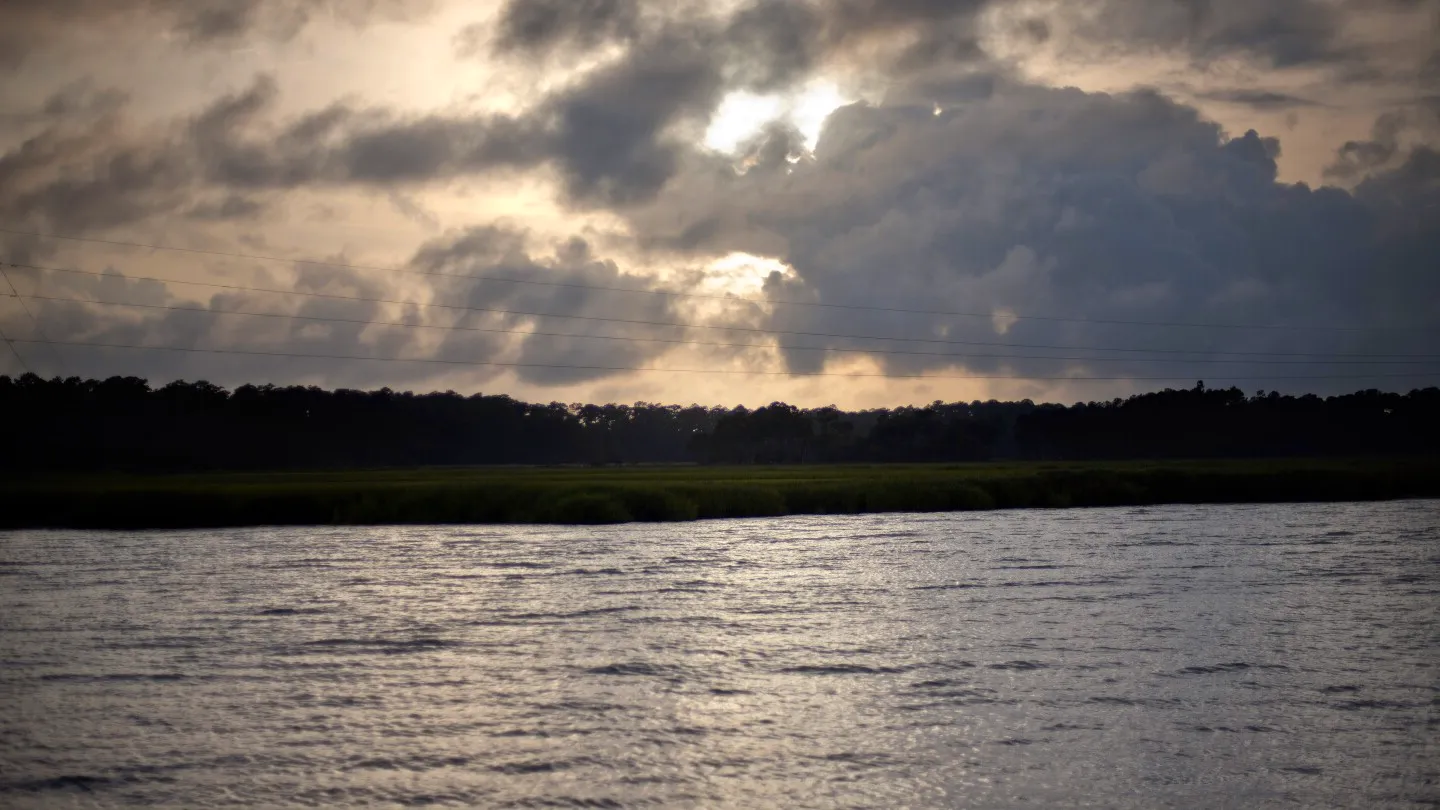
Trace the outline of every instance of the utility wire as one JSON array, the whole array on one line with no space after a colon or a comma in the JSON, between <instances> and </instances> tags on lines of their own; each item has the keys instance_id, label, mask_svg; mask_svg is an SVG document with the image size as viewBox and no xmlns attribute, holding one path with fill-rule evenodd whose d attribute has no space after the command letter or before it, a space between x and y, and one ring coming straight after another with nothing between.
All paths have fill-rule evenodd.
<instances>
[{"instance_id":1,"label":"utility wire","mask_svg":"<svg viewBox=\"0 0 1440 810\"><path fill-rule=\"evenodd\" d=\"M28 374L34 373L8 337L4 334L3 330L0 330L0 340L4 340L11 353L13 354L23 370Z\"/></svg>"},{"instance_id":2,"label":"utility wire","mask_svg":"<svg viewBox=\"0 0 1440 810\"><path fill-rule=\"evenodd\" d=\"M1089 376L950 375L773 371L705 368L667 368L458 360L434 358L402 358L251 350L161 346L97 342L36 340L15 340L19 343L79 346L99 348L318 359L387 362L409 362L446 365L626 372L745 375L760 376L911 379L986 380L1101 381L1159 382L1195 379L1193 375L1139 377L1129 376L1096 377ZM1324 375L1252 376L1222 376L1214 378L1227 381L1280 380L1328 380L1414 377L1413 373Z\"/></svg>"},{"instance_id":3,"label":"utility wire","mask_svg":"<svg viewBox=\"0 0 1440 810\"><path fill-rule=\"evenodd\" d=\"M1300 360L1196 358L1182 359L1143 357L1101 357L964 353L763 344L550 332L526 330L414 323L239 310L218 310L209 308L93 300L72 297L27 295L18 297L34 300L136 308L154 310L203 313L209 315L226 315L435 330L669 344L733 348L746 348L864 354L919 356L973 359L1077 361L1082 362L1156 362L1186 364L1331 365L1415 365L1440 363L1440 355L1407 360L1346 360L1316 359Z\"/></svg>"},{"instance_id":4,"label":"utility wire","mask_svg":"<svg viewBox=\"0 0 1440 810\"><path fill-rule=\"evenodd\" d=\"M9 267L39 271L122 278L126 280L188 285L220 289L356 302L392 304L466 312L477 312L524 317L538 317L687 329L698 329L765 334L913 343L1029 349L1157 354L1194 354L1277 357L1313 357L1433 359L1440 355L1400 354L1338 354L1225 350L1193 350L1072 346L1049 344L1036 344L847 334L680 322L653 321L607 317L537 312L423 302L410 300L355 296L165 278L126 275L69 268L60 268L10 262Z\"/></svg>"},{"instance_id":5,"label":"utility wire","mask_svg":"<svg viewBox=\"0 0 1440 810\"><path fill-rule=\"evenodd\" d=\"M993 319L997 313L933 310L878 306L748 298L721 294L689 293L538 280L499 276L444 273L395 267L305 259L298 259L267 255L191 248L0 228L1 233L60 240L221 257L280 262L366 271L376 271L477 281L494 281L519 284L637 294L786 306L812 307L851 311L865 311ZM1006 317L1022 320L1155 327L1362 332L1367 331L1426 331L1440 328L1436 326L1356 326L1175 322L1065 317L1007 313Z\"/></svg>"},{"instance_id":6,"label":"utility wire","mask_svg":"<svg viewBox=\"0 0 1440 810\"><path fill-rule=\"evenodd\" d=\"M37 333L44 339L49 340L39 320L35 317L11 280L4 264L0 264L0 277L3 277L6 283L26 314L32 322ZM58 350L52 346L50 351L54 354L59 370L68 376L68 371ZM11 344L11 351L20 359L19 354ZM26 366L22 358L21 359L22 366ZM29 371L28 365L25 370Z\"/></svg>"}]
</instances>

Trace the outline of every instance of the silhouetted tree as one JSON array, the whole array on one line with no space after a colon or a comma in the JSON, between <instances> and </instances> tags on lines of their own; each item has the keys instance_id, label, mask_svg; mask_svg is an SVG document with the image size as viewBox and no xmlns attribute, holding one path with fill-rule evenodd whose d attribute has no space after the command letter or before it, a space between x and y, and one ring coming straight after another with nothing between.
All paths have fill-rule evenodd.
<instances>
[{"instance_id":1,"label":"silhouetted tree","mask_svg":"<svg viewBox=\"0 0 1440 810\"><path fill-rule=\"evenodd\" d=\"M0 468L12 474L43 470L170 470L352 467L477 464L764 463L958 461L1013 458L1062 459L1427 454L1440 453L1440 389L1432 387L1403 394L1366 390L1338 397L1288 396L1262 391L1248 398L1237 388L1174 389L1070 406L990 401L847 412L831 406L806 410L779 401L754 410L655 404L531 404L502 395L336 390L297 386L243 385L231 392L207 382L174 382L157 389L135 377L44 379L31 374L0 378L0 411L9 437L0 456Z\"/></svg>"}]
</instances>

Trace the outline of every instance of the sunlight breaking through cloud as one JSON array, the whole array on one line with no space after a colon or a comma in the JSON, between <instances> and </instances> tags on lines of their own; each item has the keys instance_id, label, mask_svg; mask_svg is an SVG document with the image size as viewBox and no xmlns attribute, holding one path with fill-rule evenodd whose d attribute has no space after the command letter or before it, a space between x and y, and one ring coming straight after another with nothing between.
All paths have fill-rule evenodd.
<instances>
[{"instance_id":1,"label":"sunlight breaking through cloud","mask_svg":"<svg viewBox=\"0 0 1440 810\"><path fill-rule=\"evenodd\" d=\"M717 292L734 294L738 296L755 297L762 292L767 279L777 272L782 278L793 279L796 275L793 268L776 258L758 256L741 252L734 252L708 264L706 277L700 289L708 293Z\"/></svg>"},{"instance_id":2,"label":"sunlight breaking through cloud","mask_svg":"<svg viewBox=\"0 0 1440 810\"><path fill-rule=\"evenodd\" d=\"M806 149L813 150L825 121L833 111L854 101L842 94L837 85L829 81L821 80L810 83L797 93L760 95L746 91L734 91L725 96L717 108L704 135L704 145L719 152L733 153L746 141L761 132L765 125L778 120L791 124L803 135Z\"/></svg>"}]
</instances>

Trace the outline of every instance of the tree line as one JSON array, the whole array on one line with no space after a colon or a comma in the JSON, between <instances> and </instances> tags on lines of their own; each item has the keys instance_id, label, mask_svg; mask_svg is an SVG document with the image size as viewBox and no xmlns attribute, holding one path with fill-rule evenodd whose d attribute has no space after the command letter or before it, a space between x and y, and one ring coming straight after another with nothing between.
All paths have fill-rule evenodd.
<instances>
[{"instance_id":1,"label":"tree line","mask_svg":"<svg viewBox=\"0 0 1440 810\"><path fill-rule=\"evenodd\" d=\"M207 382L173 382L157 388L136 377L45 379L29 373L17 378L0 376L0 413L7 436L0 465L9 474L40 470L113 470L154 471L335 468L427 465L705 463L739 464L978 461L1010 459L1081 459L1433 455L1440 451L1440 388L1430 387L1403 394L1368 390L1328 397L1205 388L1170 389L1107 401L1066 405L991 401L848 411L832 407L804 409L778 402L757 409L674 405L526 403L504 395L337 390L298 386L244 385L230 391Z\"/></svg>"}]
</instances>

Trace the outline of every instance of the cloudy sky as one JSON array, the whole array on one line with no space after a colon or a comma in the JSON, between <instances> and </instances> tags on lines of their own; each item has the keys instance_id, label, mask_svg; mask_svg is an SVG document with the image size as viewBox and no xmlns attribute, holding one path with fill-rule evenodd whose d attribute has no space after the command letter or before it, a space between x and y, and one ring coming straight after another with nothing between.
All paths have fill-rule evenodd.
<instances>
[{"instance_id":1,"label":"cloudy sky","mask_svg":"<svg viewBox=\"0 0 1440 810\"><path fill-rule=\"evenodd\" d=\"M507 0L8 0L0 10L0 261L6 262L0 325L27 366L44 375L112 376L503 393L530 400L875 406L975 398L1096 399L1204 380L1251 390L1334 393L1372 387L1405 391L1440 379L1440 0ZM19 373L21 360L6 351L0 373Z\"/></svg>"}]
</instances>

